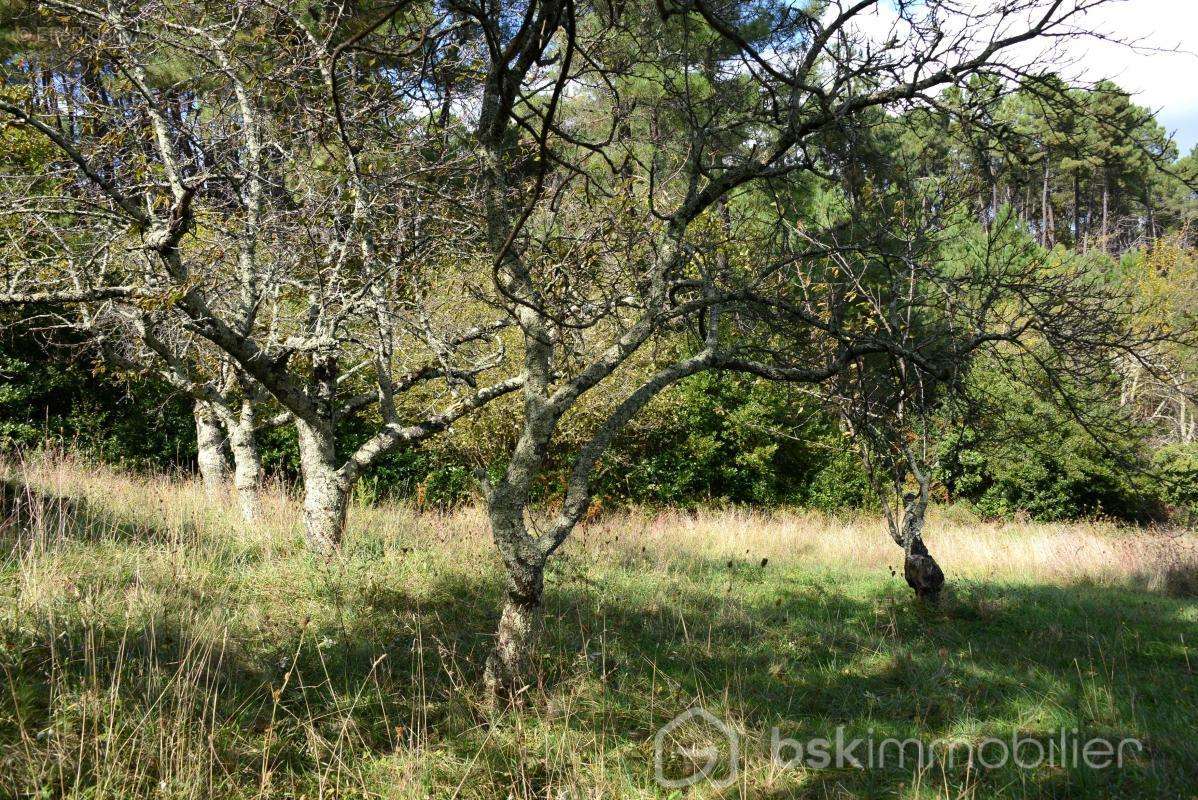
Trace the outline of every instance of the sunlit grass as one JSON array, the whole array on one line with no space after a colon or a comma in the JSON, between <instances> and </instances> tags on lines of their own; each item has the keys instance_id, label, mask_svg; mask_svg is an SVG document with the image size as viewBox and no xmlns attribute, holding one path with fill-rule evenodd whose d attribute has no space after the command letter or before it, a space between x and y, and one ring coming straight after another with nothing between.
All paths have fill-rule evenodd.
<instances>
[{"instance_id":1,"label":"sunlit grass","mask_svg":"<svg viewBox=\"0 0 1198 800\"><path fill-rule=\"evenodd\" d=\"M927 541L948 573L952 591L937 610L918 606L891 570L900 555L877 518L743 510L612 512L585 526L551 570L537 688L520 711L492 711L479 692L478 674L498 611L501 580L480 510L421 515L404 506L354 507L343 553L330 561L304 550L296 503L276 488L266 500L262 523L247 528L231 498L213 503L196 484L167 476L128 476L60 454L8 462L0 598L0 797L670 797L653 779L653 736L660 725L696 703L719 715L743 735L743 767L729 797L1138 797L1187 796L1195 791L1198 748L1190 739L1197 709L1193 534L1124 530L1104 523L1056 525L983 523L954 508L929 518ZM980 740L1015 732L1045 738L1061 728L1146 742L1145 754L1121 770L780 769L768 759L770 727L789 737L831 736L840 724L850 733ZM709 784L682 796L721 796Z\"/></svg>"}]
</instances>

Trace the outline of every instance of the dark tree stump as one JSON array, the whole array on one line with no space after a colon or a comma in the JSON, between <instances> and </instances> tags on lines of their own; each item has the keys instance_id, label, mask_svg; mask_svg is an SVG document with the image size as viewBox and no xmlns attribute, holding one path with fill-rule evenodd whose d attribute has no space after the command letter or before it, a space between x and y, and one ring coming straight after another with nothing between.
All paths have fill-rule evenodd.
<instances>
[{"instance_id":1,"label":"dark tree stump","mask_svg":"<svg viewBox=\"0 0 1198 800\"><path fill-rule=\"evenodd\" d=\"M944 573L927 549L919 536L912 539L906 553L904 563L904 577L919 599L934 603L938 601L940 592L945 582Z\"/></svg>"}]
</instances>

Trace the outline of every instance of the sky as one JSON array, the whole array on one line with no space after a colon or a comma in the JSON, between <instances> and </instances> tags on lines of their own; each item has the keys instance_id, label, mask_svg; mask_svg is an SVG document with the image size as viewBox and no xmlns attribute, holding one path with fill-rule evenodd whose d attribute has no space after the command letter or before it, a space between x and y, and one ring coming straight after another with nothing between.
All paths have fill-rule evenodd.
<instances>
[{"instance_id":1,"label":"sky","mask_svg":"<svg viewBox=\"0 0 1198 800\"><path fill-rule=\"evenodd\" d=\"M1064 78L1090 84L1108 77L1133 95L1134 101L1153 110L1162 126L1172 135L1182 156L1198 145L1198 0L1109 0L1076 19L1074 27L1099 34L1071 40L1050 60L1061 59L1052 65ZM857 30L874 39L884 39L895 32L892 26L897 15L894 0L883 0L870 12L857 19ZM992 11L1001 0L959 0L960 4L984 15ZM1024 63L1042 58L1046 45L1036 44L1015 52ZM1066 7L1086 0L1067 0Z\"/></svg>"},{"instance_id":2,"label":"sky","mask_svg":"<svg viewBox=\"0 0 1198 800\"><path fill-rule=\"evenodd\" d=\"M1198 142L1198 0L1125 0L1091 12L1093 28L1122 38L1139 40L1141 47L1136 49L1091 40L1077 43L1079 68L1084 69L1088 80L1109 76L1125 89L1134 93L1136 102L1158 112L1158 119L1168 132L1173 133L1181 154L1187 154ZM1146 48L1159 48L1154 53ZM1174 49L1181 52L1160 52Z\"/></svg>"}]
</instances>

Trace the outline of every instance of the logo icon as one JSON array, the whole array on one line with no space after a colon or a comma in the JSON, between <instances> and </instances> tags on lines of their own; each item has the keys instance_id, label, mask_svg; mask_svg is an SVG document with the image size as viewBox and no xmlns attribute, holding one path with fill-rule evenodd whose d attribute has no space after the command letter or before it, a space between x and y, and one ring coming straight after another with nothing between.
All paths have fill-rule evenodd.
<instances>
[{"instance_id":1,"label":"logo icon","mask_svg":"<svg viewBox=\"0 0 1198 800\"><path fill-rule=\"evenodd\" d=\"M726 788L736 782L739 770L739 735L722 720L702 707L697 706L684 711L661 727L654 737L654 764L656 781L665 788L673 789L686 788L706 779L717 789ZM666 776L667 755L671 762L681 762L680 775ZM721 759L721 743L727 746L726 762ZM726 773L716 775L725 762L727 766Z\"/></svg>"}]
</instances>

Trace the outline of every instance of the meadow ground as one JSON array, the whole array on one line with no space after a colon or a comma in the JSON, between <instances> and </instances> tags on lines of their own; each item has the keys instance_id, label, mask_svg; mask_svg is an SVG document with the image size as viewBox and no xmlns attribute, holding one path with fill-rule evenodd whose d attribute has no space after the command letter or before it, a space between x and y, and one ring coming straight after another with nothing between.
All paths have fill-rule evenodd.
<instances>
[{"instance_id":1,"label":"meadow ground","mask_svg":"<svg viewBox=\"0 0 1198 800\"><path fill-rule=\"evenodd\" d=\"M1198 797L1198 616L1194 534L1135 531L1104 525L985 524L951 509L929 517L927 540L949 576L951 591L937 609L920 606L892 570L900 555L876 518L739 510L607 514L585 526L551 570L536 689L521 710L491 710L481 695L478 678L499 606L500 576L479 510L423 515L401 505L355 506L342 556L327 561L304 551L295 504L280 491L268 498L264 522L247 529L231 501L210 503L195 484L167 477L138 477L59 456L4 463L6 518L0 531L0 797L388 798L951 797ZM950 740L993 762L999 751L975 750L987 739L1139 740L1120 768L1092 769L1079 762L988 768L966 758L877 766L784 767L770 757L773 728L795 741L823 738ZM669 789L654 779L654 734L678 713L699 705L727 723L740 739L735 782ZM694 720L670 735L662 767L676 778L705 754L673 745L719 737ZM712 777L734 777L723 764Z\"/></svg>"}]
</instances>

